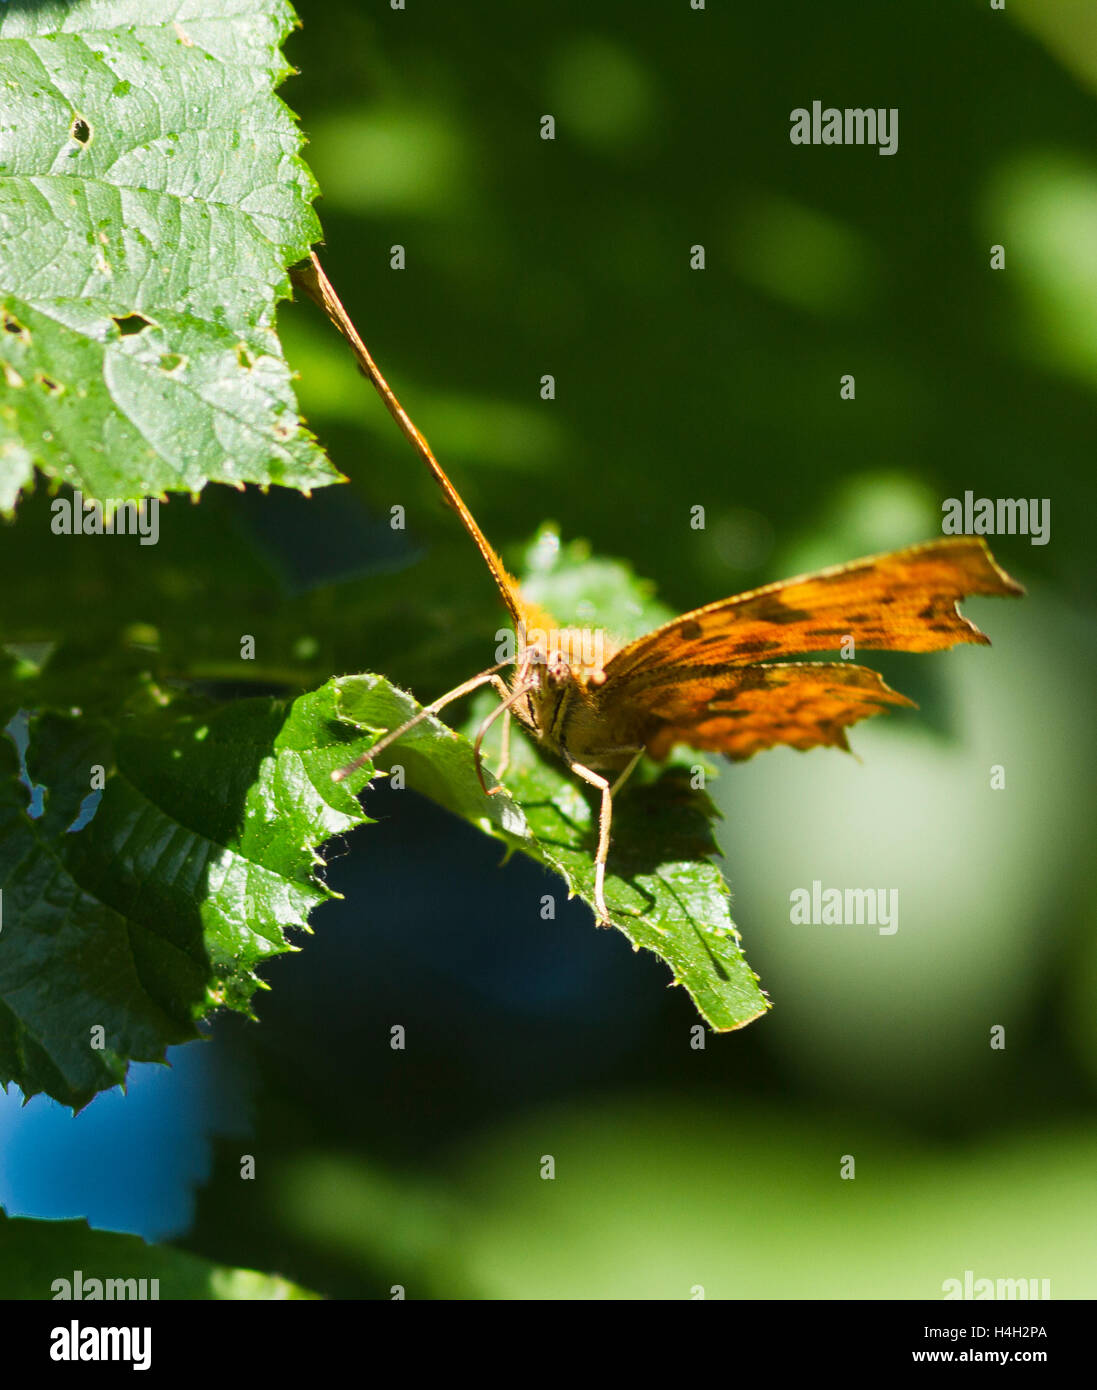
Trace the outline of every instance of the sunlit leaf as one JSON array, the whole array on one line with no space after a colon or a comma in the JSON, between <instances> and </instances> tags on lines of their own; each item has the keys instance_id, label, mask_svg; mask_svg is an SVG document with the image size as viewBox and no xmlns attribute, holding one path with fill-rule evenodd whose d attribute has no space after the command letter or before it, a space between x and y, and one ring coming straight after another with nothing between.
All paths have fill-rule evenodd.
<instances>
[{"instance_id":1,"label":"sunlit leaf","mask_svg":"<svg viewBox=\"0 0 1097 1390\"><path fill-rule=\"evenodd\" d=\"M317 189L299 153L302 136L274 89L289 71L278 47L295 21L286 0L145 0L78 0L72 4L8 4L0 10L0 388L0 511L9 511L38 468L96 500L133 499L176 491L199 492L207 481L277 483L308 490L339 478L298 418L290 372L273 326L276 303L289 295L288 268L320 234L311 201Z\"/></svg>"}]
</instances>

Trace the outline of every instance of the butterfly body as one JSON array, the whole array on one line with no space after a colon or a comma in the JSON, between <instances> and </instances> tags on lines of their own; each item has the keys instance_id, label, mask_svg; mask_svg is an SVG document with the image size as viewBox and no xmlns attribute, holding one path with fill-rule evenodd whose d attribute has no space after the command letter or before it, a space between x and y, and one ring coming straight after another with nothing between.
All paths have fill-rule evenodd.
<instances>
[{"instance_id":1,"label":"butterfly body","mask_svg":"<svg viewBox=\"0 0 1097 1390\"><path fill-rule=\"evenodd\" d=\"M511 685L514 714L543 749L567 762L578 761L592 767L613 769L623 766L640 745L623 745L609 734L598 694L605 681L604 656L616 648L603 629L552 629L552 645L537 636L526 637Z\"/></svg>"}]
</instances>

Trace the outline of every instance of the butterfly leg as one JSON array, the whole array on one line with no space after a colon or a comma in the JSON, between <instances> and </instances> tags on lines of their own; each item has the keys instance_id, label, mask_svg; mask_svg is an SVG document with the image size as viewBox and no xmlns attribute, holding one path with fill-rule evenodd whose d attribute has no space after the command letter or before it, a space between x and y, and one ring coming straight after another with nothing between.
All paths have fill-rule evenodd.
<instances>
[{"instance_id":1,"label":"butterfly leg","mask_svg":"<svg viewBox=\"0 0 1097 1390\"><path fill-rule=\"evenodd\" d=\"M510 692L500 678L496 678L493 683L503 696L502 702L482 722L477 732L473 748L476 773L482 789L489 796L503 792L505 788L500 785L488 789L484 776L481 753L481 744L487 731L495 720L501 716L507 721L504 725L504 735L508 742L509 752L509 717L511 706L519 700L525 697L530 687L522 686Z\"/></svg>"},{"instance_id":2,"label":"butterfly leg","mask_svg":"<svg viewBox=\"0 0 1097 1390\"><path fill-rule=\"evenodd\" d=\"M605 777L574 761L562 750L565 761L570 770L601 792L601 805L599 821L599 839L595 862L595 902L598 925L611 925L604 894L605 873L609 847L612 816L612 797L633 770L643 753L643 749L639 749L612 785Z\"/></svg>"},{"instance_id":3,"label":"butterfly leg","mask_svg":"<svg viewBox=\"0 0 1097 1390\"><path fill-rule=\"evenodd\" d=\"M613 784L611 788L611 795L615 795L630 775L635 768L641 757L644 751L643 747L635 750L627 749L619 751L633 751L634 755Z\"/></svg>"},{"instance_id":4,"label":"butterfly leg","mask_svg":"<svg viewBox=\"0 0 1097 1390\"><path fill-rule=\"evenodd\" d=\"M604 897L605 866L608 854L612 813L612 797L610 783L598 773L566 757L567 767L573 772L601 792L601 806L599 824L599 840L595 863L595 905L598 925L609 925L609 916Z\"/></svg>"},{"instance_id":5,"label":"butterfly leg","mask_svg":"<svg viewBox=\"0 0 1097 1390\"><path fill-rule=\"evenodd\" d=\"M497 781L501 782L503 776L509 766L511 719L511 711L509 706L502 717L502 730L500 762L495 774Z\"/></svg>"},{"instance_id":6,"label":"butterfly leg","mask_svg":"<svg viewBox=\"0 0 1097 1390\"><path fill-rule=\"evenodd\" d=\"M509 764L510 735L511 727L511 708L508 704L502 717L501 759L495 774L497 781L501 783ZM496 676L491 684L505 701L510 693L506 685L501 677ZM489 795L502 790L502 786L490 790Z\"/></svg>"}]
</instances>

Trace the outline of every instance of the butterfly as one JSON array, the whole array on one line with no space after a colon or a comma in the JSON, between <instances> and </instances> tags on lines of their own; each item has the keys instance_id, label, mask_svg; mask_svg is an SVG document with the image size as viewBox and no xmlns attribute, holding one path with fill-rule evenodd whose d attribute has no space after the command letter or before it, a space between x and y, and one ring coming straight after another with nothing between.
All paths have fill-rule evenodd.
<instances>
[{"instance_id":1,"label":"butterfly","mask_svg":"<svg viewBox=\"0 0 1097 1390\"><path fill-rule=\"evenodd\" d=\"M849 661L804 661L795 658L839 649L928 652L968 643L989 645L989 638L959 612L958 601L969 596L1021 596L1025 590L998 565L981 536L943 538L782 581L694 609L623 645L602 629L561 628L542 608L528 602L384 379L314 256L298 280L329 314L404 433L424 460L480 552L515 626L515 660L490 667L436 700L331 777L340 782L423 719L476 689L491 683L501 701L482 723L474 741L475 768L487 796L504 791L502 784L487 788L480 759L483 737L498 717L504 720L502 776L506 769L510 719L515 716L539 744L600 794L599 834L595 862L595 906L599 923L610 923L604 883L615 795L644 754L661 762L678 743L740 761L775 746L849 748L846 730L852 723L913 702L887 685L876 671ZM514 664L509 683L500 673Z\"/></svg>"}]
</instances>

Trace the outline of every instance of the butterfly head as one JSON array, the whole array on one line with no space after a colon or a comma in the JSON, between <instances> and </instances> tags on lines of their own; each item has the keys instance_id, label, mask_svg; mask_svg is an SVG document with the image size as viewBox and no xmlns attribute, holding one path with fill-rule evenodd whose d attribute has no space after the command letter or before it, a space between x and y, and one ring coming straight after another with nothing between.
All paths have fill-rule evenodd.
<instances>
[{"instance_id":1,"label":"butterfly head","mask_svg":"<svg viewBox=\"0 0 1097 1390\"><path fill-rule=\"evenodd\" d=\"M529 628L521 633L518 668L528 670L528 677L539 687L559 687L572 683L598 685L605 680L604 668L614 648L603 628L558 627L548 629Z\"/></svg>"},{"instance_id":2,"label":"butterfly head","mask_svg":"<svg viewBox=\"0 0 1097 1390\"><path fill-rule=\"evenodd\" d=\"M518 666L515 684L523 686L536 696L554 694L576 681L578 673L559 646L549 646L540 643L526 646Z\"/></svg>"},{"instance_id":3,"label":"butterfly head","mask_svg":"<svg viewBox=\"0 0 1097 1390\"><path fill-rule=\"evenodd\" d=\"M545 685L550 688L562 686L575 680L575 671L561 650L557 649L548 652L543 669L544 673L543 680Z\"/></svg>"},{"instance_id":4,"label":"butterfly head","mask_svg":"<svg viewBox=\"0 0 1097 1390\"><path fill-rule=\"evenodd\" d=\"M515 704L515 713L535 734L543 744L555 750L580 709L589 704L591 689L605 682L604 664L610 646L603 631L574 628L554 629L528 633L518 661L512 690L523 691L526 697Z\"/></svg>"}]
</instances>

